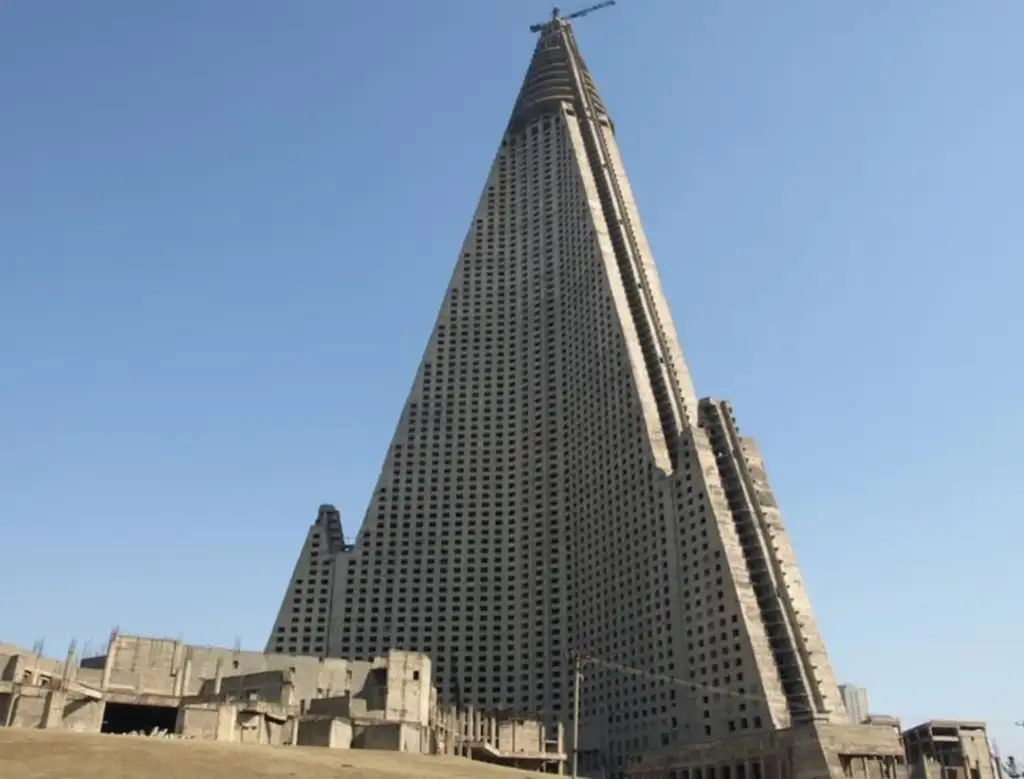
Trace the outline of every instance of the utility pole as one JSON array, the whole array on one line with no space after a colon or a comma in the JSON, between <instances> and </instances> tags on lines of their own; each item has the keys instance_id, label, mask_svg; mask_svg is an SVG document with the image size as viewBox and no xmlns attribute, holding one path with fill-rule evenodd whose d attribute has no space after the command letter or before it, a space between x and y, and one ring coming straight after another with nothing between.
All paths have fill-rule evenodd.
<instances>
[{"instance_id":1,"label":"utility pole","mask_svg":"<svg viewBox=\"0 0 1024 779\"><path fill-rule=\"evenodd\" d=\"M573 715L573 750L571 764L571 779L578 779L578 770L580 727L580 710L581 684L583 676L583 668L584 656L577 650L571 650L569 654L574 668Z\"/></svg>"}]
</instances>

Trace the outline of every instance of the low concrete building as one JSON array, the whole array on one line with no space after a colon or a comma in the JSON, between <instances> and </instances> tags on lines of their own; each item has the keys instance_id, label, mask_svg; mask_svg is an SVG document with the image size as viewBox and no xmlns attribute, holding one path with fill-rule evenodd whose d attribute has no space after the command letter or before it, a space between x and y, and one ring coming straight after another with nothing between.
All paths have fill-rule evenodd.
<instances>
[{"instance_id":1,"label":"low concrete building","mask_svg":"<svg viewBox=\"0 0 1024 779\"><path fill-rule=\"evenodd\" d=\"M275 744L297 742L299 725L303 718L329 716L355 720L363 732L377 725L417 734L397 740L385 736L382 741L410 751L430 751L429 726L437 695L431 683L431 659L421 654L393 651L370 662L337 659L269 654L186 644L176 640L113 634L105 656L87 658L76 666L73 648L62 663L10 645L0 645L0 726L58 728L116 733L161 731L193 738ZM374 744L382 737L364 736ZM313 714L317 704L326 711Z\"/></svg>"},{"instance_id":2,"label":"low concrete building","mask_svg":"<svg viewBox=\"0 0 1024 779\"><path fill-rule=\"evenodd\" d=\"M903 737L911 779L997 779L999 772L993 759L986 726L983 722L950 720L931 720L905 731Z\"/></svg>"},{"instance_id":3,"label":"low concrete building","mask_svg":"<svg viewBox=\"0 0 1024 779\"><path fill-rule=\"evenodd\" d=\"M634 779L803 779L908 779L906 760L899 736L889 726L813 723L782 730L764 732L695 745L670 747L641 756L629 769L628 776Z\"/></svg>"},{"instance_id":4,"label":"low concrete building","mask_svg":"<svg viewBox=\"0 0 1024 779\"><path fill-rule=\"evenodd\" d=\"M113 633L104 656L86 658L76 665L73 646L62 663L10 645L0 644L0 726L71 729L89 732L170 734L189 739L273 745L302 745L344 749L361 748L429 754L456 754L489 762L560 772L565 762L562 726L550 734L539 721L507 715L438 708L430 658L421 654L394 650L370 661L273 654L191 645L172 639L149 638Z\"/></svg>"}]
</instances>

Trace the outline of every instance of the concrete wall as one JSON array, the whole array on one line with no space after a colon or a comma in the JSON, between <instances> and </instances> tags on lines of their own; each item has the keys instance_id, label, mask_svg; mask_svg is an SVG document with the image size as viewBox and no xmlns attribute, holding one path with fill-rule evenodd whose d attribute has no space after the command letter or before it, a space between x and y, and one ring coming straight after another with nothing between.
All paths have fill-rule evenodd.
<instances>
[{"instance_id":1,"label":"concrete wall","mask_svg":"<svg viewBox=\"0 0 1024 779\"><path fill-rule=\"evenodd\" d=\"M351 694L349 698L339 697L310 701L310 712L363 720L377 720L387 722L406 722L424 726L429 724L435 693L431 680L432 671L429 657L422 654L391 650L387 655L370 662L351 662L348 669Z\"/></svg>"},{"instance_id":2,"label":"concrete wall","mask_svg":"<svg viewBox=\"0 0 1024 779\"><path fill-rule=\"evenodd\" d=\"M867 689L853 685L839 685L839 690L842 697L850 724L860 724L866 721L869 715L869 707Z\"/></svg>"},{"instance_id":3,"label":"concrete wall","mask_svg":"<svg viewBox=\"0 0 1024 779\"><path fill-rule=\"evenodd\" d=\"M968 771L974 771L979 779L993 779L996 775L995 769L991 755L991 748L986 731L982 726L971 729L960 729L960 743Z\"/></svg>"},{"instance_id":4,"label":"concrete wall","mask_svg":"<svg viewBox=\"0 0 1024 779\"><path fill-rule=\"evenodd\" d=\"M105 708L105 702L82 697L68 696L64 702L61 721L63 729L81 732L98 732L101 728L104 716Z\"/></svg>"},{"instance_id":5,"label":"concrete wall","mask_svg":"<svg viewBox=\"0 0 1024 779\"><path fill-rule=\"evenodd\" d=\"M311 700L307 708L308 713L314 715L328 717L339 717L346 718L350 716L351 701L348 696L335 697Z\"/></svg>"},{"instance_id":6,"label":"concrete wall","mask_svg":"<svg viewBox=\"0 0 1024 779\"><path fill-rule=\"evenodd\" d=\"M110 666L110 687L125 688L149 694L173 695L182 693L191 696L199 694L204 681L216 678L219 672L222 678L273 671L291 671L297 698L301 700L349 689L349 661L303 656L299 657L229 649L188 645L177 640L116 635L109 650Z\"/></svg>"},{"instance_id":7,"label":"concrete wall","mask_svg":"<svg viewBox=\"0 0 1024 779\"><path fill-rule=\"evenodd\" d=\"M288 671L263 671L249 674L225 677L220 681L219 688L216 679L203 680L198 695L207 703L215 700L226 701L230 699L256 699L290 706L297 703L294 686L291 682L292 674Z\"/></svg>"},{"instance_id":8,"label":"concrete wall","mask_svg":"<svg viewBox=\"0 0 1024 779\"><path fill-rule=\"evenodd\" d=\"M221 734L220 727L220 715L219 708L200 705L188 705L179 708L176 730L184 737L197 740L210 741L218 740Z\"/></svg>"},{"instance_id":9,"label":"concrete wall","mask_svg":"<svg viewBox=\"0 0 1024 779\"><path fill-rule=\"evenodd\" d=\"M0 697L0 726L31 728L62 728L82 732L98 732L101 726L105 707L103 702L44 688L22 687L18 693L6 693Z\"/></svg>"},{"instance_id":10,"label":"concrete wall","mask_svg":"<svg viewBox=\"0 0 1024 779\"><path fill-rule=\"evenodd\" d=\"M424 754L429 752L429 735L427 729L412 724L404 723L399 725L400 737L399 751L417 754Z\"/></svg>"},{"instance_id":11,"label":"concrete wall","mask_svg":"<svg viewBox=\"0 0 1024 779\"><path fill-rule=\"evenodd\" d=\"M352 747L353 731L351 724L343 720L327 718L303 720L299 722L297 741L300 746L314 746L341 749L347 749Z\"/></svg>"},{"instance_id":12,"label":"concrete wall","mask_svg":"<svg viewBox=\"0 0 1024 779\"><path fill-rule=\"evenodd\" d=\"M386 659L387 669L387 685L386 716L387 720L397 720L427 724L430 718L432 684L431 686L432 671L430 658L422 654L393 650L388 652Z\"/></svg>"},{"instance_id":13,"label":"concrete wall","mask_svg":"<svg viewBox=\"0 0 1024 779\"><path fill-rule=\"evenodd\" d=\"M29 690L23 694L15 696L12 705L13 710L8 713L8 723L11 727L40 728L44 723L47 705L47 695L43 691Z\"/></svg>"},{"instance_id":14,"label":"concrete wall","mask_svg":"<svg viewBox=\"0 0 1024 779\"><path fill-rule=\"evenodd\" d=\"M498 737L496 746L500 751L508 753L521 752L535 753L545 751L544 740L544 729L541 723L531 720L509 720L500 722L497 726Z\"/></svg>"},{"instance_id":15,"label":"concrete wall","mask_svg":"<svg viewBox=\"0 0 1024 779\"><path fill-rule=\"evenodd\" d=\"M357 745L361 748L390 751L403 751L403 731L402 726L396 723L381 723L368 726L354 726L353 746Z\"/></svg>"},{"instance_id":16,"label":"concrete wall","mask_svg":"<svg viewBox=\"0 0 1024 779\"><path fill-rule=\"evenodd\" d=\"M381 719L385 721L413 723L419 726L427 726L431 720L431 715L436 698L436 691L432 683L433 672L430 658L423 654L394 650L372 661L347 661L345 696L336 694L334 698L324 696L324 706L337 716ZM322 701L310 701L315 706Z\"/></svg>"},{"instance_id":17,"label":"concrete wall","mask_svg":"<svg viewBox=\"0 0 1024 779\"><path fill-rule=\"evenodd\" d=\"M241 743L279 745L283 743L286 731L284 719L268 711L262 706L250 706L244 703L206 703L202 704L186 704L179 709L176 728L183 737L197 740L222 741Z\"/></svg>"}]
</instances>

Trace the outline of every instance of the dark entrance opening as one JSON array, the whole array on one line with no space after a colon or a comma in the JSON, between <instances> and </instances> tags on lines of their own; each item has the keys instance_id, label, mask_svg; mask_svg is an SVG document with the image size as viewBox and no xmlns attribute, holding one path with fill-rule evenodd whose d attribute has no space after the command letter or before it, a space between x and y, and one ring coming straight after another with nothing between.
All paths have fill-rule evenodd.
<instances>
[{"instance_id":1,"label":"dark entrance opening","mask_svg":"<svg viewBox=\"0 0 1024 779\"><path fill-rule=\"evenodd\" d=\"M177 708L173 707L128 704L108 702L105 707L101 732L109 734L148 733L158 730L174 732L176 728Z\"/></svg>"}]
</instances>

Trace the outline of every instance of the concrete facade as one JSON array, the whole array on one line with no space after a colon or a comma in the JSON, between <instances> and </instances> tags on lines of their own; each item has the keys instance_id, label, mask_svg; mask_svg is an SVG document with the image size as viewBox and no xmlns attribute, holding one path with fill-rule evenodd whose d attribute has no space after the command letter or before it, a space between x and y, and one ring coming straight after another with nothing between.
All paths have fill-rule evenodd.
<instances>
[{"instance_id":1,"label":"concrete facade","mask_svg":"<svg viewBox=\"0 0 1024 779\"><path fill-rule=\"evenodd\" d=\"M998 779L1000 772L993 757L993 752L984 723L975 721L945 720L931 720L903 732L903 741L906 749L911 779Z\"/></svg>"},{"instance_id":2,"label":"concrete facade","mask_svg":"<svg viewBox=\"0 0 1024 779\"><path fill-rule=\"evenodd\" d=\"M839 687L850 724L860 724L868 720L870 715L867 689L853 685L847 684Z\"/></svg>"},{"instance_id":3,"label":"concrete facade","mask_svg":"<svg viewBox=\"0 0 1024 779\"><path fill-rule=\"evenodd\" d=\"M326 655L369 659L394 646L431 655L441 701L530 712L556 721L570 715L573 680L567 653L574 649L631 671L596 668L584 680L580 750L621 777L629 754L663 745L717 740L735 733L761 733L809 722L843 723L847 716L761 456L751 438L740 436L728 404L696 396L619 152L614 128L566 22L556 19L544 27L490 172L355 543L334 554L332 563L313 557L313 538L324 548L323 521L310 532L267 646L279 651L327 645ZM725 692L719 695L684 692L675 680ZM328 603L321 602L327 581L334 584Z\"/></svg>"},{"instance_id":4,"label":"concrete facade","mask_svg":"<svg viewBox=\"0 0 1024 779\"><path fill-rule=\"evenodd\" d=\"M663 750L645 755L636 760L627 772L630 779L905 779L909 777L903 745L899 737L889 726L880 726L818 723L744 736L698 745Z\"/></svg>"}]
</instances>

